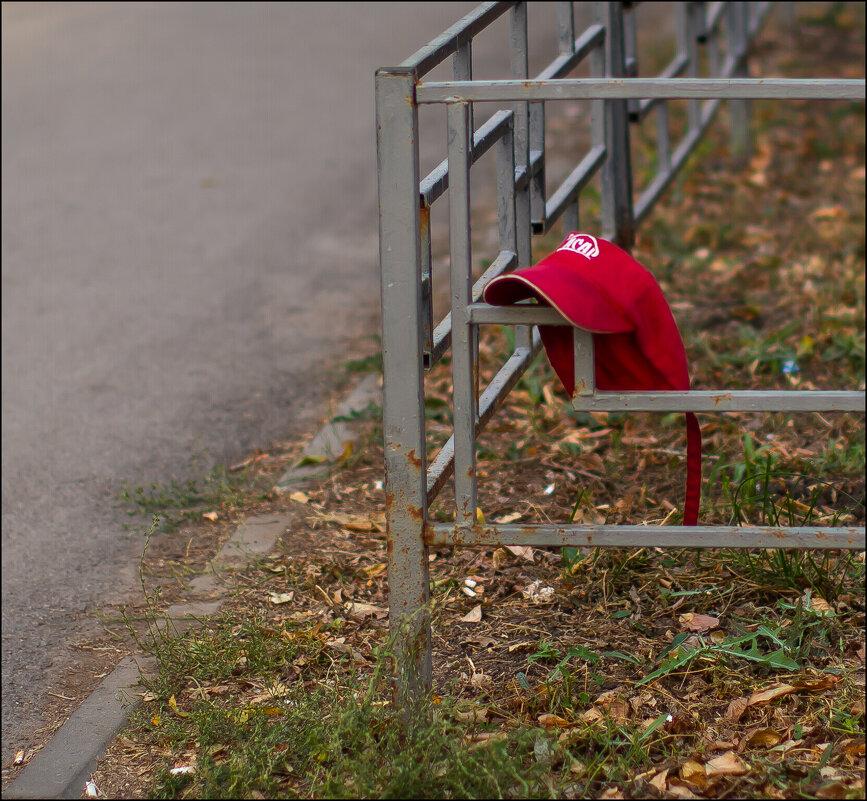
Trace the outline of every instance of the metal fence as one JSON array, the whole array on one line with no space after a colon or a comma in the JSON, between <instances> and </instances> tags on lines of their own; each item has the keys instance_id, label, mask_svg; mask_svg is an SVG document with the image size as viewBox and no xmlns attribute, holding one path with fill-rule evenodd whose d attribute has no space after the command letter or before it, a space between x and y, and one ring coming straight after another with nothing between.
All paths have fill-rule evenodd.
<instances>
[{"instance_id":1,"label":"metal fence","mask_svg":"<svg viewBox=\"0 0 867 801\"><path fill-rule=\"evenodd\" d=\"M429 546L591 546L865 548L864 528L835 527L540 525L494 525L477 522L476 438L540 350L539 324L564 325L556 311L545 307L493 307L479 302L483 287L496 275L531 264L533 235L545 233L562 217L564 231L579 230L579 197L598 171L601 176L601 236L629 249L636 229L697 146L723 101L729 102L733 150L748 149L748 101L757 98L864 99L864 80L747 79L746 55L770 8L771 3L676 3L677 54L657 78L638 78L635 3L592 2L593 23L580 34L575 31L573 3L556 3L559 53L535 79L528 79L527 3L496 2L481 5L399 66L377 70L376 87L384 385L383 411L391 627L398 632L395 677L400 702L409 702L431 688L428 550ZM594 389L592 334L574 327L576 386L584 385L572 402L577 410L674 412L865 411L862 391L770 391L602 392ZM546 196L545 102L590 99L592 144L563 182ZM499 249L485 272L474 282L470 180L472 166L493 149L496 159ZM450 348L453 379L453 435L432 459L426 450L424 373ZM448 192L451 313L433 327L430 207ZM509 14L508 50L511 75L503 80L472 80L472 39L504 14ZM424 178L419 175L419 105L446 105L448 158ZM656 114L657 146L656 173L647 187L635 198L630 165L630 124ZM478 327L485 324L516 325L516 347L488 385L478 387ZM455 521L446 525L429 520L428 507L452 474L454 478ZM670 141L669 100L687 99L687 126L679 141ZM473 104L499 103L500 107L485 123L473 129ZM423 81L426 74L451 57L453 81ZM590 78L567 78L587 59Z\"/></svg>"}]
</instances>

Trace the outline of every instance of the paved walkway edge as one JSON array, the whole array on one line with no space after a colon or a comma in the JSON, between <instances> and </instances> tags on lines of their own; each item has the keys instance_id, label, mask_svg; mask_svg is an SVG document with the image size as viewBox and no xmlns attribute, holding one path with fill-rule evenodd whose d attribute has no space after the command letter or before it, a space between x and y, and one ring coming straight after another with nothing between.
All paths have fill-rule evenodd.
<instances>
[{"instance_id":1,"label":"paved walkway edge","mask_svg":"<svg viewBox=\"0 0 867 801\"><path fill-rule=\"evenodd\" d=\"M149 656L133 655L124 658L58 730L52 738L30 761L2 795L4 799L51 799L82 798L86 784L99 759L128 720L130 714L140 701L140 678L152 675L156 669L156 660ZM352 428L343 418L350 419L382 401L378 375L368 375L361 380L331 418L314 437L297 464L279 479L277 487L281 489L318 478L342 452L347 443L355 440ZM278 513L245 519L211 563L211 570L190 584L201 592L217 589L219 573L269 552L285 529L282 516ZM222 595L208 603L200 601L173 605L165 613L178 633L197 624L198 619L216 614L222 605ZM311 470L310 460L315 461L315 468Z\"/></svg>"}]
</instances>

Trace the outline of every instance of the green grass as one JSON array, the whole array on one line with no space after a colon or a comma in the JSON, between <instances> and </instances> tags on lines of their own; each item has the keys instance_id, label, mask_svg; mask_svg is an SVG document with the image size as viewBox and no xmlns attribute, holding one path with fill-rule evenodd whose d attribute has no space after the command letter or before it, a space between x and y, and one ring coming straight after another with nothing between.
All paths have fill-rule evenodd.
<instances>
[{"instance_id":1,"label":"green grass","mask_svg":"<svg viewBox=\"0 0 867 801\"><path fill-rule=\"evenodd\" d=\"M249 467L234 471L223 464L217 464L205 471L201 463L207 459L207 455L201 456L194 454L190 459L190 471L195 477L184 479L169 478L168 482L153 482L148 486L136 485L126 482L122 483L120 498L126 504L128 516L157 516L160 531L175 531L183 522L197 520L203 513L213 511L227 511L245 504L268 499L271 491L270 483L259 478Z\"/></svg>"}]
</instances>

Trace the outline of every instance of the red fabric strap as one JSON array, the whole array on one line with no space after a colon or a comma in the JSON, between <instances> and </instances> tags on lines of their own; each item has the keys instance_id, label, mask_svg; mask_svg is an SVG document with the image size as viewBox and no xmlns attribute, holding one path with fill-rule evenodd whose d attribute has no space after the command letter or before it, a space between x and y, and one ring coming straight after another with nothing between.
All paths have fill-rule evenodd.
<instances>
[{"instance_id":1,"label":"red fabric strap","mask_svg":"<svg viewBox=\"0 0 867 801\"><path fill-rule=\"evenodd\" d=\"M700 426L694 413L688 412L685 414L687 433L687 478L683 525L692 526L697 525L701 488L701 472L702 440Z\"/></svg>"}]
</instances>

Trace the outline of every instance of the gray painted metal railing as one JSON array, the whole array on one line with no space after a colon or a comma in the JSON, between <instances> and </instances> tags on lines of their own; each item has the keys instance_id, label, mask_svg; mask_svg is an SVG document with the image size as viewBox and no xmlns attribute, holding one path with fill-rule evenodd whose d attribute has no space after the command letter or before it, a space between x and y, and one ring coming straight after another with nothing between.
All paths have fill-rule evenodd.
<instances>
[{"instance_id":1,"label":"gray painted metal railing","mask_svg":"<svg viewBox=\"0 0 867 801\"><path fill-rule=\"evenodd\" d=\"M707 547L865 548L864 528L843 527L508 525L478 524L476 518L476 437L541 349L537 324L564 324L551 308L492 307L479 302L483 286L494 276L532 263L532 234L545 233L561 217L566 231L579 229L579 196L598 171L602 178L602 236L629 249L634 232L692 153L725 99L729 104L734 152L748 150L748 101L759 98L864 100L864 80L747 79L746 54L768 11L771 3L677 3L677 53L658 78L637 78L635 3L595 2L592 25L576 36L573 3L557 3L558 54L534 80L528 80L527 3L484 3L398 67L377 70L376 83L384 381L384 433L391 626L398 632L395 682L400 703L408 703L430 689L431 673L428 548L434 545L491 546L496 544ZM575 327L575 409L653 411L865 411L863 391L710 391L613 393L594 390L592 335ZM590 149L548 198L545 189L545 101L591 99ZM493 149L496 157L499 251L484 274L473 282L472 264L470 172L475 163ZM425 449L424 372L452 348L454 434L432 460ZM451 267L451 313L434 328L432 318L430 207L447 191L449 198L449 244ZM510 15L508 80L472 80L472 38L505 13ZM445 104L447 111L449 157L425 177L419 176L419 104ZM651 183L633 199L628 126L653 112L657 117L657 171ZM516 325L516 349L486 388L478 388L478 325ZM428 507L450 476L454 475L456 508L454 524L434 524L428 517ZM678 143L670 142L667 100L688 99L686 132ZM507 104L476 130L473 124L473 104ZM423 81L424 75L451 56L454 81ZM590 78L566 78L586 58L589 62ZM706 47L708 76L699 77L699 47Z\"/></svg>"}]
</instances>

